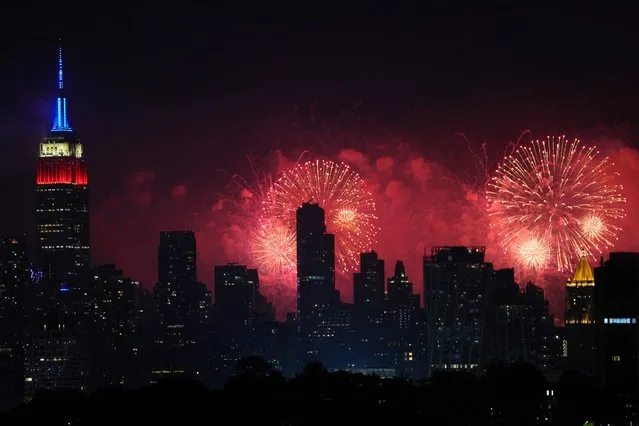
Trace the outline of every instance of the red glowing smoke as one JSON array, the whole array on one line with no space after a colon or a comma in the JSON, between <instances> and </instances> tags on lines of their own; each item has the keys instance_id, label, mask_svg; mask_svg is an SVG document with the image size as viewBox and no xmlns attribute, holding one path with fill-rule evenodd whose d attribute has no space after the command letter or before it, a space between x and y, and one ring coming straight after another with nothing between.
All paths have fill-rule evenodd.
<instances>
[{"instance_id":1,"label":"red glowing smoke","mask_svg":"<svg viewBox=\"0 0 639 426\"><path fill-rule=\"evenodd\" d=\"M323 131L314 137L315 131L285 128L278 128L273 140L281 140L285 149L275 151L268 161L257 160L254 169L242 173L243 178L231 177L235 170L226 175L213 174L208 181L189 179L190 170L185 170L177 181L159 171L146 171L133 174L124 182L124 186L112 194L104 194L93 208L93 228L94 260L99 263L115 263L133 278L141 280L145 288L151 288L156 279L157 247L160 230L194 229L198 240L198 277L212 287L214 265L229 262L251 263L247 248L251 230L249 222L257 209L256 203L260 191L267 190L272 180L297 162L301 146L314 151L304 154L305 159L320 158L348 163L365 181L373 196L377 209L379 232L375 249L386 262L386 275L390 274L395 261L403 260L416 292L422 293L422 256L434 245L487 245L487 259L499 267L512 266L500 254L496 239L489 229L484 195L485 169L477 166L477 159L463 140L453 137L445 144L447 152L454 152L454 161L443 162L441 151L430 149L414 136L406 132L398 134L378 132L364 137L356 130L340 130L331 144L320 142L330 138ZM639 178L639 152L616 140L587 140L596 145L615 162L624 184L627 217L619 225L623 229L613 250L639 250L639 209L639 188L635 183ZM287 276L260 273L265 294L275 302L280 315L295 308L294 280ZM556 313L562 310L564 277L536 277L529 277L547 288ZM351 300L352 279L339 279L338 284L344 300ZM482 165L496 163L498 156Z\"/></svg>"}]
</instances>

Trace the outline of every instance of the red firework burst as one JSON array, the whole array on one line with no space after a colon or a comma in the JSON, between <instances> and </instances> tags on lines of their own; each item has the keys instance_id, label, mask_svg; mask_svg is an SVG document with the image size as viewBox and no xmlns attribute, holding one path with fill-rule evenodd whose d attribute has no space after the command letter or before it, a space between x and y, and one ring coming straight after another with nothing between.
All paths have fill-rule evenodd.
<instances>
[{"instance_id":1,"label":"red firework burst","mask_svg":"<svg viewBox=\"0 0 639 426\"><path fill-rule=\"evenodd\" d=\"M253 239L251 252L254 260L260 268L266 271L279 271L293 270L296 264L295 233L295 211L302 203L312 199L325 209L328 232L335 234L336 265L339 272L345 275L358 269L360 253L371 250L376 241L378 230L373 198L361 177L346 164L322 160L318 160L299 164L286 172L275 182L264 198L258 229Z\"/></svg>"},{"instance_id":2,"label":"red firework burst","mask_svg":"<svg viewBox=\"0 0 639 426\"><path fill-rule=\"evenodd\" d=\"M619 220L624 217L622 187L615 183L616 174L613 163L606 157L601 157L595 146L585 146L577 139L570 141L563 136L534 141L527 145L519 147L513 154L506 157L489 183L487 193L491 223L500 239L504 251L514 257L516 262L526 268L565 270L572 268L579 255L584 252L593 258L614 244L620 231Z\"/></svg>"}]
</instances>

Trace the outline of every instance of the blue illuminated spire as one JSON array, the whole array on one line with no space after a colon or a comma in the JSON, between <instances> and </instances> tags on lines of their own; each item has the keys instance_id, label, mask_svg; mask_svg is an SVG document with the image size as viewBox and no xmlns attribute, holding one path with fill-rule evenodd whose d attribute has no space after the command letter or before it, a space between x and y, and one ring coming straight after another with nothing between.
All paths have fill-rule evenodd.
<instances>
[{"instance_id":1,"label":"blue illuminated spire","mask_svg":"<svg viewBox=\"0 0 639 426\"><path fill-rule=\"evenodd\" d=\"M63 54L62 45L60 45L58 59L57 95L56 104L56 112L54 122L51 131L55 132L72 131L67 116L67 101L63 91L64 87L63 80Z\"/></svg>"}]
</instances>

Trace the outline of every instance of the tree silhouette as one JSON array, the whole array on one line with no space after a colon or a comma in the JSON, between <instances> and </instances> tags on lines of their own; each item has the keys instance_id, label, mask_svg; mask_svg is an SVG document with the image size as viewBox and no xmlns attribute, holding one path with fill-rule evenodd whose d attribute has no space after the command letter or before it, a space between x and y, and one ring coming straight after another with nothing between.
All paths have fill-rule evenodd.
<instances>
[{"instance_id":1,"label":"tree silhouette","mask_svg":"<svg viewBox=\"0 0 639 426\"><path fill-rule=\"evenodd\" d=\"M253 356L245 358L239 360L236 366L236 375L243 376L262 377L269 377L276 373L275 372L272 366L265 361L262 357L256 356Z\"/></svg>"},{"instance_id":2,"label":"tree silhouette","mask_svg":"<svg viewBox=\"0 0 639 426\"><path fill-rule=\"evenodd\" d=\"M355 421L365 424L423 424L443 426L532 425L546 423L547 409L546 390L550 388L543 376L531 365L521 362L509 365L497 363L489 365L484 376L458 372L437 372L427 381L415 383L399 378L386 378L343 371L328 372L321 363L311 363L295 378L287 380L272 366L260 357L249 357L238 362L235 373L223 389L211 391L200 382L182 379L171 379L136 390L102 389L86 394L75 392L49 392L36 395L33 400L0 417L1 426L30 424L65 425L71 424L96 426L119 424L197 424L204 412L214 411L216 418L232 418L234 423L255 422L263 426L281 425L336 424ZM613 391L604 389L594 379L572 372L565 372L556 387L557 405L553 413L553 424L582 426L586 420L599 424L627 424L629 413L624 403Z\"/></svg>"},{"instance_id":3,"label":"tree silhouette","mask_svg":"<svg viewBox=\"0 0 639 426\"><path fill-rule=\"evenodd\" d=\"M545 378L533 365L523 362L518 362L509 365L498 363L488 365L484 379L489 406L496 424L507 426L515 424L523 426L537 424L539 419L544 416L544 405L547 391L549 386Z\"/></svg>"}]
</instances>

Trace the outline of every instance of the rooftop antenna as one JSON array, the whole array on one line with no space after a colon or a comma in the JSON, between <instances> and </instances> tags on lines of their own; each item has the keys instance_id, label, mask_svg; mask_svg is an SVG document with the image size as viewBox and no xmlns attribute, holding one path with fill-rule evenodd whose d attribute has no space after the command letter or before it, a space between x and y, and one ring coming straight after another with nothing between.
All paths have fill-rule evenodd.
<instances>
[{"instance_id":1,"label":"rooftop antenna","mask_svg":"<svg viewBox=\"0 0 639 426\"><path fill-rule=\"evenodd\" d=\"M58 69L57 76L57 88L56 111L54 122L51 130L59 132L62 131L72 131L67 118L67 101L63 91L64 87L63 68L63 58L62 37L59 37L59 44L57 65Z\"/></svg>"}]
</instances>

